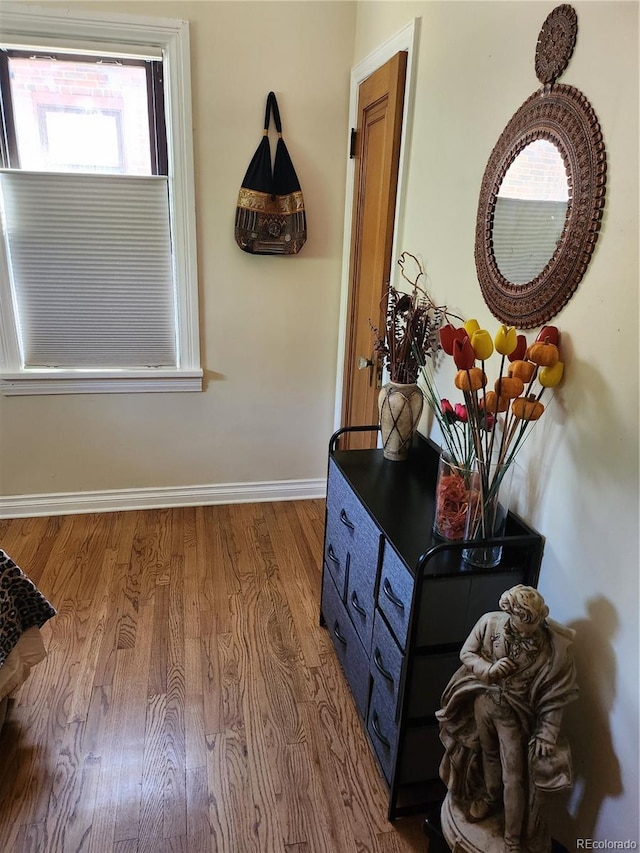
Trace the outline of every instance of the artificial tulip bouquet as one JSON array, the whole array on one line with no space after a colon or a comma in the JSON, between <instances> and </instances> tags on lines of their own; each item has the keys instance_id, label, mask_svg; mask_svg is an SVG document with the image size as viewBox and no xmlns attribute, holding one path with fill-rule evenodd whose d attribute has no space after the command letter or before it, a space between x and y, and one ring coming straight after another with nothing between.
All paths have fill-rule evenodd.
<instances>
[{"instance_id":1,"label":"artificial tulip bouquet","mask_svg":"<svg viewBox=\"0 0 640 853\"><path fill-rule=\"evenodd\" d=\"M446 538L461 539L468 532L469 501L475 499L478 522L476 536L492 535L492 525L487 517L488 507L495 507L501 482L532 427L545 412L545 404L541 399L546 390L555 387L562 379L564 367L559 350L560 334L556 326L544 326L532 344L514 328L501 325L494 337L474 320L469 320L459 328L449 324L442 326L439 333L441 349L453 358L457 371L454 382L457 389L462 392L464 402L453 405L446 399L438 396L433 375L433 362L423 361L422 370L425 397L439 425L446 451L455 467L467 472L475 471L479 484L474 497L459 478L443 478L437 488L447 493L437 495L437 513L448 516L436 519L436 529L447 531ZM500 357L498 373L492 388L488 387L486 363L495 353Z\"/></svg>"},{"instance_id":2,"label":"artificial tulip bouquet","mask_svg":"<svg viewBox=\"0 0 640 853\"><path fill-rule=\"evenodd\" d=\"M532 344L513 327L500 326L494 337L474 320L464 322L444 306L437 306L421 284L426 276L418 258L404 251L398 262L402 276L412 287L408 294L389 286L386 296L385 326L380 330L372 325L375 351L383 360L393 382L414 383L419 377L422 394L440 428L443 450L458 473L454 476L439 478L437 487L435 532L449 539L491 537L495 531L501 485L510 466L534 424L545 411L543 392L556 386L562 379L564 367L559 350L560 334L556 326L544 326ZM434 375L443 353L453 358L457 371L454 382L464 401L453 404L438 393ZM486 372L487 362L497 354L500 358L497 377L490 389ZM461 322L459 327L452 324L452 320Z\"/></svg>"},{"instance_id":3,"label":"artificial tulip bouquet","mask_svg":"<svg viewBox=\"0 0 640 853\"><path fill-rule=\"evenodd\" d=\"M529 346L524 334L518 334L515 328L502 325L493 339L488 331L480 329L476 320L468 320L460 329L448 324L440 328L440 344L445 353L453 358L456 368L455 385L463 394L464 404L451 405L448 399L438 397L430 365L425 361L422 366L427 400L440 426L447 450L459 465L470 464L474 458L484 461L494 460L500 464L510 464L527 434L527 427L542 416L546 406L541 399L546 388L554 388L562 379L564 368L559 349L560 334L556 326L544 326L533 343ZM501 357L499 371L492 390L487 390L486 362L495 352ZM496 424L499 415L503 415L502 434L496 445Z\"/></svg>"}]
</instances>

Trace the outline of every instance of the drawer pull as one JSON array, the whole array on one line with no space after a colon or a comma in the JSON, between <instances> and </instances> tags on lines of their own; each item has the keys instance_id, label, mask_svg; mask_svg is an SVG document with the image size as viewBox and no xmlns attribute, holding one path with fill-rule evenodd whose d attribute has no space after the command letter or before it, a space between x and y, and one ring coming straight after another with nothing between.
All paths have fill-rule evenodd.
<instances>
[{"instance_id":1,"label":"drawer pull","mask_svg":"<svg viewBox=\"0 0 640 853\"><path fill-rule=\"evenodd\" d=\"M331 544L329 544L328 551L328 556L331 561L338 565L340 564L340 561L336 556Z\"/></svg>"},{"instance_id":2,"label":"drawer pull","mask_svg":"<svg viewBox=\"0 0 640 853\"><path fill-rule=\"evenodd\" d=\"M383 591L386 597L395 605L403 611L405 606L403 601L398 598L394 593L388 579L386 577L383 586Z\"/></svg>"},{"instance_id":3,"label":"drawer pull","mask_svg":"<svg viewBox=\"0 0 640 853\"><path fill-rule=\"evenodd\" d=\"M378 738L386 747L390 748L391 744L389 740L385 737L381 730L380 731L378 716L374 710L372 720L372 727L375 733Z\"/></svg>"},{"instance_id":4,"label":"drawer pull","mask_svg":"<svg viewBox=\"0 0 640 853\"><path fill-rule=\"evenodd\" d=\"M342 509L339 516L342 523L351 530L356 530L353 524L348 517L345 510Z\"/></svg>"},{"instance_id":5,"label":"drawer pull","mask_svg":"<svg viewBox=\"0 0 640 853\"><path fill-rule=\"evenodd\" d=\"M338 622L337 623L337 619L334 624L334 628L333 630L334 634L341 644L342 643L345 647L347 644L347 640L341 635Z\"/></svg>"},{"instance_id":6,"label":"drawer pull","mask_svg":"<svg viewBox=\"0 0 640 853\"><path fill-rule=\"evenodd\" d=\"M352 593L351 600L353 607L361 616L366 617L366 613L365 609L360 606L357 595L355 589Z\"/></svg>"},{"instance_id":7,"label":"drawer pull","mask_svg":"<svg viewBox=\"0 0 640 853\"><path fill-rule=\"evenodd\" d=\"M392 673L386 669L383 663L381 655L380 650L376 647L374 654L374 662L377 668L386 680L387 679L392 685L394 681Z\"/></svg>"}]
</instances>

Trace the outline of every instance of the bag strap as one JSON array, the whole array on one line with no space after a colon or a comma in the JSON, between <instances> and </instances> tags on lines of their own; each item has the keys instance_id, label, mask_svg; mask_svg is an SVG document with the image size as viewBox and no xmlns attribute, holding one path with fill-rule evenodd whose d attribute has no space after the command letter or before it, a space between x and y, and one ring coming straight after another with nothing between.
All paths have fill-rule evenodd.
<instances>
[{"instance_id":1,"label":"bag strap","mask_svg":"<svg viewBox=\"0 0 640 853\"><path fill-rule=\"evenodd\" d=\"M266 108L264 127L264 135L268 135L271 114L273 111L273 115L277 132L280 137L282 137L282 128L279 110L275 94L273 91L268 93Z\"/></svg>"}]
</instances>

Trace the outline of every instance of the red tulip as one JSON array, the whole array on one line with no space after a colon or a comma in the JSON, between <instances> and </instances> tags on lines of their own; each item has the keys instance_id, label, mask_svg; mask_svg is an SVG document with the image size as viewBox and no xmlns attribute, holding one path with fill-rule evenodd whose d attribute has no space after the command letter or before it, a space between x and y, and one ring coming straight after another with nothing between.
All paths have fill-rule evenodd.
<instances>
[{"instance_id":1,"label":"red tulip","mask_svg":"<svg viewBox=\"0 0 640 853\"><path fill-rule=\"evenodd\" d=\"M462 340L468 337L467 333L464 328L457 328L450 324L446 324L445 326L441 327L439 333L441 346L445 353L449 355L453 355L453 348L455 340Z\"/></svg>"},{"instance_id":2,"label":"red tulip","mask_svg":"<svg viewBox=\"0 0 640 853\"><path fill-rule=\"evenodd\" d=\"M463 422L467 422L468 418L467 407L463 404L457 403L454 410L457 420Z\"/></svg>"},{"instance_id":3,"label":"red tulip","mask_svg":"<svg viewBox=\"0 0 640 853\"><path fill-rule=\"evenodd\" d=\"M508 356L509 361L513 362L519 360L524 360L527 347L527 341L525 335L521 334L517 336L517 343L516 347Z\"/></svg>"},{"instance_id":4,"label":"red tulip","mask_svg":"<svg viewBox=\"0 0 640 853\"><path fill-rule=\"evenodd\" d=\"M536 338L536 341L554 344L557 348L559 345L560 337L560 333L557 327L552 325L545 325L541 330Z\"/></svg>"},{"instance_id":5,"label":"red tulip","mask_svg":"<svg viewBox=\"0 0 640 853\"><path fill-rule=\"evenodd\" d=\"M484 429L488 432L492 430L495 424L495 415L491 412L488 411L483 413L483 421L482 425Z\"/></svg>"},{"instance_id":6,"label":"red tulip","mask_svg":"<svg viewBox=\"0 0 640 853\"><path fill-rule=\"evenodd\" d=\"M441 401L441 411L444 418L448 423L452 423L456 421L455 412L453 407L448 399L443 398Z\"/></svg>"},{"instance_id":7,"label":"red tulip","mask_svg":"<svg viewBox=\"0 0 640 853\"><path fill-rule=\"evenodd\" d=\"M455 339L453 345L453 356L455 364L459 370L468 370L475 365L475 352L467 335L463 340Z\"/></svg>"}]
</instances>

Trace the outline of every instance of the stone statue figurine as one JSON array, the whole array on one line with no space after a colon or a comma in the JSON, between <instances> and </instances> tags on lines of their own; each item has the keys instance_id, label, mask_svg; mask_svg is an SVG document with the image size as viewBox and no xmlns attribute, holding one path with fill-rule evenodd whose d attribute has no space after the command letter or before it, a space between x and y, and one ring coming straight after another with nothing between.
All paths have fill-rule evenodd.
<instances>
[{"instance_id":1,"label":"stone statue figurine","mask_svg":"<svg viewBox=\"0 0 640 853\"><path fill-rule=\"evenodd\" d=\"M460 654L462 665L451 679L442 696L442 707L437 713L445 753L439 772L448 789L441 816L443 833L452 850L486 853L548 853L552 846L546 819L549 793L572 786L571 752L559 735L564 706L577 698L575 668L570 651L574 631L548 618L549 609L536 589L520 584L503 593L499 602L500 611L482 615L466 640Z\"/></svg>"}]
</instances>

